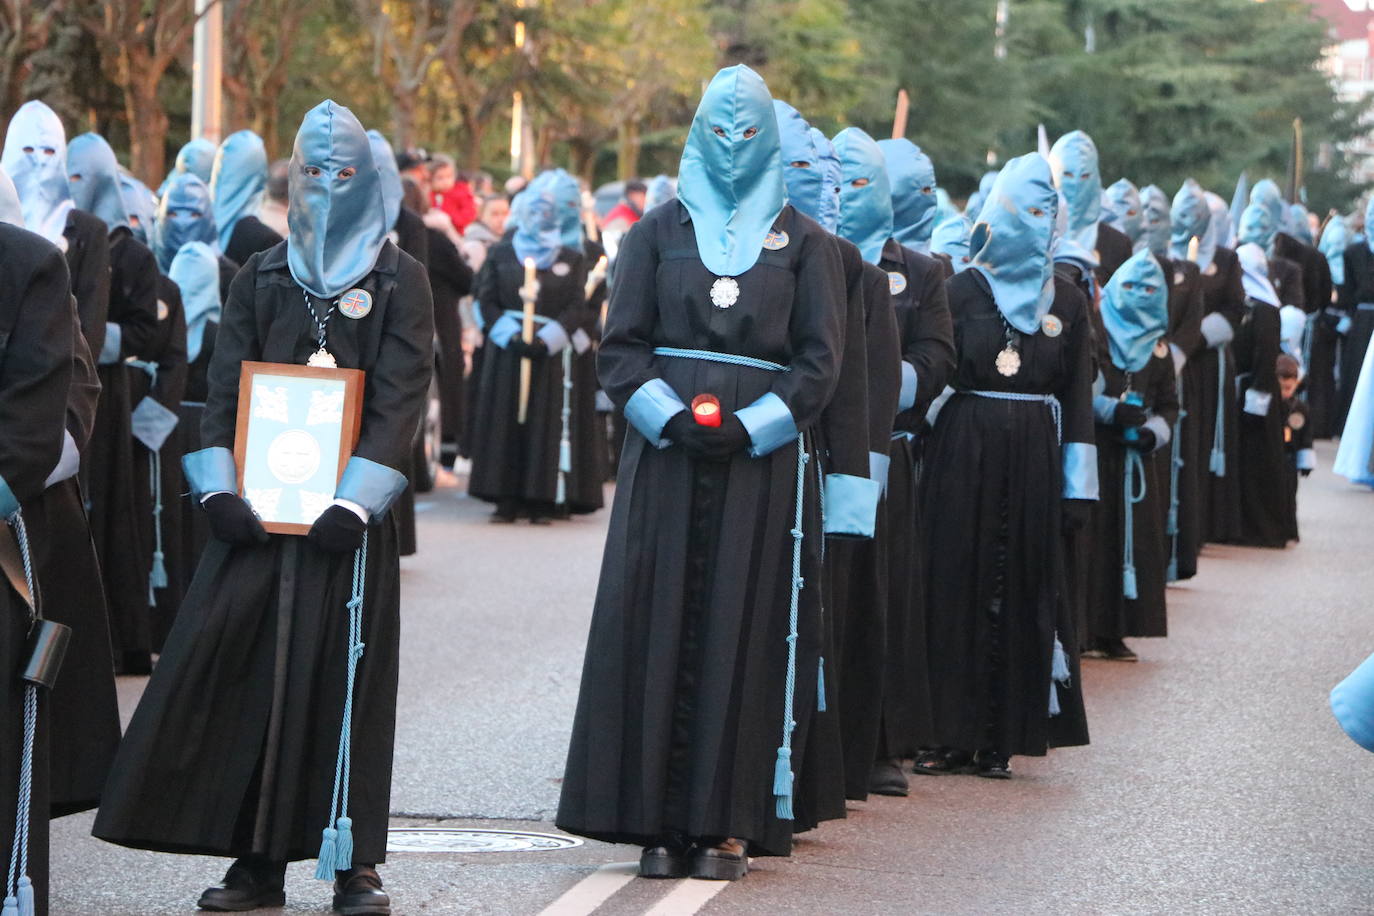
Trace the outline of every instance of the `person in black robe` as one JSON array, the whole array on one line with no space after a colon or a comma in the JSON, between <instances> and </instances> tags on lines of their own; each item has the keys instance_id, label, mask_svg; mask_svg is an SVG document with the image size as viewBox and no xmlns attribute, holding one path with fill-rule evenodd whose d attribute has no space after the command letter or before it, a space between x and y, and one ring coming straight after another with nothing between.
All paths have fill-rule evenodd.
<instances>
[{"instance_id":1,"label":"person in black robe","mask_svg":"<svg viewBox=\"0 0 1374 916\"><path fill-rule=\"evenodd\" d=\"M1284 448L1287 460L1285 467L1285 504L1284 521L1287 539L1295 542L1300 540L1297 510L1299 479L1308 477L1316 467L1316 457L1314 447L1314 424L1311 419L1309 405L1299 394L1301 370L1298 360L1284 352L1276 360L1276 372L1282 404Z\"/></svg>"},{"instance_id":2,"label":"person in black robe","mask_svg":"<svg viewBox=\"0 0 1374 916\"><path fill-rule=\"evenodd\" d=\"M437 366L442 407L441 422L445 444L445 464L451 469L457 456L466 452L465 429L465 392L466 360L463 343L463 331L458 302L473 289L474 274L452 241L439 230L426 227L428 235L430 281L434 296L436 333L439 346Z\"/></svg>"},{"instance_id":3,"label":"person in black robe","mask_svg":"<svg viewBox=\"0 0 1374 916\"><path fill-rule=\"evenodd\" d=\"M1344 282L1339 286L1336 307L1340 314L1336 324L1337 333L1341 336L1338 379L1339 403L1332 428L1333 435L1344 429L1369 344L1374 335L1374 231L1374 196L1365 211L1365 238L1348 246L1344 253Z\"/></svg>"},{"instance_id":4,"label":"person in black robe","mask_svg":"<svg viewBox=\"0 0 1374 916\"><path fill-rule=\"evenodd\" d=\"M136 502L139 475L147 476L147 464L136 462L132 432L133 399L125 360L155 358L154 346L158 335L158 266L153 253L133 237L118 183L118 167L108 143L96 133L75 137L68 146L67 172L75 204L105 221L110 241L110 287L108 321L103 346L98 358L102 392L89 450L83 455L82 482L90 507L91 526L100 559L110 614L112 642L117 673L146 674L151 670L152 628L148 587L153 545L144 542Z\"/></svg>"},{"instance_id":5,"label":"person in black robe","mask_svg":"<svg viewBox=\"0 0 1374 916\"><path fill-rule=\"evenodd\" d=\"M343 912L385 914L391 909L374 866L385 858L399 651L399 562L396 526L388 509L405 486L404 467L432 372L432 307L425 270L386 239L380 181L365 132L350 111L326 100L306 115L293 147L289 240L250 259L235 281L215 343L199 450L184 461L193 499L205 506L213 536L116 759L93 831L98 838L140 849L236 857L223 882L202 895L201 908L239 910L282 905L285 863L320 855L316 876L335 880L334 908ZM365 372L360 436L330 505L315 521L307 538L267 534L236 489L233 453L241 361L252 360L300 365L312 357ZM351 291L355 307L347 313L330 308ZM346 685L354 685L349 718L344 718ZM343 759L351 778L340 784L335 769Z\"/></svg>"},{"instance_id":6,"label":"person in black robe","mask_svg":"<svg viewBox=\"0 0 1374 916\"><path fill-rule=\"evenodd\" d=\"M819 659L820 497L808 467L805 437L831 396L840 362L843 278L835 245L823 228L786 203L776 119L764 81L741 64L719 72L707 88L688 135L680 169L678 203L657 207L631 228L620 248L599 369L602 386L629 420L556 823L573 834L642 846L641 875L737 879L747 872L747 855L789 855L793 836L793 785L807 764L793 727L816 702ZM720 426L698 424L696 418L721 417Z\"/></svg>"},{"instance_id":7,"label":"person in black robe","mask_svg":"<svg viewBox=\"0 0 1374 916\"><path fill-rule=\"evenodd\" d=\"M75 328L70 299L70 281L62 253L39 235L0 220L0 305L0 512L5 574L0 579L0 736L0 846L4 851L4 909L18 913L21 905L38 916L48 914L49 723L52 710L51 693L23 678L29 656L28 636L35 614L48 614L42 589L26 577L21 556L26 547L40 563L51 548L36 540L49 534L46 508L34 507L35 529L26 533L25 520L35 501L45 501L47 480L61 461L73 375Z\"/></svg>"},{"instance_id":8,"label":"person in black robe","mask_svg":"<svg viewBox=\"0 0 1374 916\"><path fill-rule=\"evenodd\" d=\"M1237 251L1244 273L1248 311L1234 344L1237 364L1237 386L1240 426L1239 478L1241 501L1241 525L1237 543L1249 546L1280 548L1287 546L1289 529L1285 522L1287 466L1283 437L1285 419L1275 368L1280 351L1280 294L1273 288L1266 256L1261 246L1246 242ZM1246 211L1247 217L1256 208L1253 204Z\"/></svg>"},{"instance_id":9,"label":"person in black robe","mask_svg":"<svg viewBox=\"0 0 1374 916\"><path fill-rule=\"evenodd\" d=\"M186 243L195 242L207 244L216 252L217 257L222 301L227 298L229 288L240 267L239 263L228 258L219 250L218 235L208 186L193 174L176 174L169 180L157 210L157 231L154 246L160 268L166 273L177 254Z\"/></svg>"},{"instance_id":10,"label":"person in black robe","mask_svg":"<svg viewBox=\"0 0 1374 916\"><path fill-rule=\"evenodd\" d=\"M244 264L252 254L269 250L282 241L281 236L258 218L268 178L268 163L264 142L253 131L244 129L233 133L224 139L215 154L208 184L213 201L213 217L216 228L218 246L228 260L237 265Z\"/></svg>"},{"instance_id":11,"label":"person in black robe","mask_svg":"<svg viewBox=\"0 0 1374 916\"><path fill-rule=\"evenodd\" d=\"M1337 370L1340 335L1336 329L1342 315L1338 309L1338 291L1345 278L1344 252L1350 241L1350 231L1345 217L1334 212L1329 218L1321 234L1318 248L1325 262L1326 275L1329 279L1325 292L1326 298L1308 302L1312 317L1309 321L1309 353L1306 361L1304 382L1305 396L1312 424L1311 433L1314 439L1330 439L1334 434L1335 417L1339 406Z\"/></svg>"},{"instance_id":12,"label":"person in black robe","mask_svg":"<svg viewBox=\"0 0 1374 916\"><path fill-rule=\"evenodd\" d=\"M517 228L513 236L493 246L477 277L475 292L487 331L475 420L469 491L472 496L495 504L492 521L508 524L526 516L532 524L547 524L554 515L559 488L565 374L561 354L588 319L584 289L589 266L581 252L563 245L551 173L543 173L523 193L511 218ZM579 480L568 474L563 482L566 507L574 514L600 509L602 480L593 474ZM532 296L534 301L535 335L529 343L522 339L523 303ZM525 360L531 369L525 423L519 422L520 379ZM586 429L589 440L596 430Z\"/></svg>"},{"instance_id":13,"label":"person in black robe","mask_svg":"<svg viewBox=\"0 0 1374 916\"><path fill-rule=\"evenodd\" d=\"M1082 527L1097 493L1097 464L1093 440L1091 332L1086 298L1072 284L1055 276L1050 254L1059 199L1047 160L1032 154L1009 161L997 177L974 231L972 264L946 284L957 355L952 398L942 407L925 455L921 491L923 513L939 526L940 536L927 539L926 583L931 616L928 638L936 741L948 751L921 762L921 772L952 772L973 765L980 776L1008 778L1011 755L1044 755L1048 748L1088 743L1077 665L1077 638L1066 590L1063 527Z\"/></svg>"},{"instance_id":14,"label":"person in black robe","mask_svg":"<svg viewBox=\"0 0 1374 916\"><path fill-rule=\"evenodd\" d=\"M1087 529L1095 548L1090 555L1089 579L1084 656L1134 661L1135 653L1124 644L1123 637L1162 637L1167 635L1166 585L1168 562L1164 532L1169 496L1166 479L1155 470L1155 462L1171 458L1170 443L1176 423L1178 406L1174 365L1165 336L1168 325L1168 282L1163 269L1150 251L1143 251L1129 259L1104 286L1100 310L1101 334L1097 342L1099 375L1095 387L1094 407L1100 496Z\"/></svg>"}]
</instances>

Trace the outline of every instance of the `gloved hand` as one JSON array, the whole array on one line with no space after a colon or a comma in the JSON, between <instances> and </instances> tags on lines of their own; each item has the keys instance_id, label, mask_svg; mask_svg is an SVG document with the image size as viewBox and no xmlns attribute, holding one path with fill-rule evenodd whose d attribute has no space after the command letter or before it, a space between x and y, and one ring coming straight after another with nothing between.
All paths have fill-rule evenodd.
<instances>
[{"instance_id":1,"label":"gloved hand","mask_svg":"<svg viewBox=\"0 0 1374 916\"><path fill-rule=\"evenodd\" d=\"M517 357L535 359L541 359L549 355L549 351L545 342L536 336L530 343L525 343L521 337L515 336L507 343L507 349Z\"/></svg>"},{"instance_id":2,"label":"gloved hand","mask_svg":"<svg viewBox=\"0 0 1374 916\"><path fill-rule=\"evenodd\" d=\"M749 435L741 421L733 414L725 418L720 427L708 427L697 424L689 411L683 411L673 417L665 427L664 436L684 448L692 457L706 460L723 461L749 446Z\"/></svg>"},{"instance_id":3,"label":"gloved hand","mask_svg":"<svg viewBox=\"0 0 1374 916\"><path fill-rule=\"evenodd\" d=\"M314 522L308 534L309 542L320 549L335 553L346 553L355 551L361 546L367 525L350 509L339 505L331 505Z\"/></svg>"},{"instance_id":4,"label":"gloved hand","mask_svg":"<svg viewBox=\"0 0 1374 916\"><path fill-rule=\"evenodd\" d=\"M1093 505L1093 500L1065 499L1062 502L1062 528L1065 533L1072 533L1080 531L1087 526L1090 519Z\"/></svg>"},{"instance_id":5,"label":"gloved hand","mask_svg":"<svg viewBox=\"0 0 1374 916\"><path fill-rule=\"evenodd\" d=\"M240 496L226 492L213 494L203 501L202 506L207 514L212 535L217 539L229 544L245 546L267 544L270 538L253 509Z\"/></svg>"},{"instance_id":6,"label":"gloved hand","mask_svg":"<svg viewBox=\"0 0 1374 916\"><path fill-rule=\"evenodd\" d=\"M1113 415L1113 422L1119 429L1127 429L1143 425L1147 418L1146 408L1140 405L1132 404L1121 400L1116 406Z\"/></svg>"},{"instance_id":7,"label":"gloved hand","mask_svg":"<svg viewBox=\"0 0 1374 916\"><path fill-rule=\"evenodd\" d=\"M1312 468L1304 468L1299 470L1300 477L1306 478L1310 476L1312 472Z\"/></svg>"},{"instance_id":8,"label":"gloved hand","mask_svg":"<svg viewBox=\"0 0 1374 916\"><path fill-rule=\"evenodd\" d=\"M1148 453L1155 449L1157 442L1157 438L1153 430L1142 427L1136 428L1136 441L1129 441L1125 439L1124 431L1118 432L1116 439L1118 443L1143 453Z\"/></svg>"}]
</instances>

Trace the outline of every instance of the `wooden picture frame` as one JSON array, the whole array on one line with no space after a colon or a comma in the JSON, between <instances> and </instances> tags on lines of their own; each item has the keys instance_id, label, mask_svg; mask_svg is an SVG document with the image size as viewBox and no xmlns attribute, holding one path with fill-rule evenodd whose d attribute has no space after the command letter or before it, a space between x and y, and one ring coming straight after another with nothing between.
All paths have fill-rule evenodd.
<instances>
[{"instance_id":1,"label":"wooden picture frame","mask_svg":"<svg viewBox=\"0 0 1374 916\"><path fill-rule=\"evenodd\" d=\"M239 494L254 508L269 534L307 535L314 520L332 503L335 490L360 435L365 374L362 370L318 368L309 366L245 361L241 366L234 454Z\"/></svg>"}]
</instances>

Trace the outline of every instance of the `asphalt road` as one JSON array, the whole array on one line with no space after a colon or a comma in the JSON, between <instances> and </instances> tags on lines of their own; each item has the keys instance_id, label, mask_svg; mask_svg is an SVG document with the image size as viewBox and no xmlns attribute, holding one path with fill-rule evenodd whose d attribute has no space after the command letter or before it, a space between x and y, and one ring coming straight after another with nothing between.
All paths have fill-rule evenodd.
<instances>
[{"instance_id":1,"label":"asphalt road","mask_svg":"<svg viewBox=\"0 0 1374 916\"><path fill-rule=\"evenodd\" d=\"M1286 551L1208 549L1198 578L1170 592L1170 638L1135 641L1141 663L1086 662L1084 676L1093 744L1038 760L1014 759L1015 780L999 783L964 776L912 777L912 796L851 805L850 817L804 837L790 860L766 859L741 883L636 881L627 867L639 850L588 843L569 849L468 853L394 852L382 870L397 914L549 914L879 913L1374 913L1374 759L1342 735L1326 705L1328 690L1374 649L1374 492L1350 486L1321 469L1302 485L1302 544ZM551 827L608 513L539 529L487 525L485 507L443 488L421 502L421 554L404 562L404 645L392 825L554 832ZM53 823L54 916L189 914L202 887L219 879L224 861L143 853L108 846L89 837L90 814ZM314 862L293 864L288 877L288 912L328 912L329 887L311 879ZM127 715L143 683L129 678L120 684ZM1318 453L1328 468L1335 449L1325 444Z\"/></svg>"}]
</instances>

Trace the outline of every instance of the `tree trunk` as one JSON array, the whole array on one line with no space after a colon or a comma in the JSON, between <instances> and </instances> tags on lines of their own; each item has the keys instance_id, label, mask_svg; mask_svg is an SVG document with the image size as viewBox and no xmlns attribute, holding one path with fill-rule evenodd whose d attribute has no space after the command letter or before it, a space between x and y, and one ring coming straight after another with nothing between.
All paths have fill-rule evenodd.
<instances>
[{"instance_id":1,"label":"tree trunk","mask_svg":"<svg viewBox=\"0 0 1374 916\"><path fill-rule=\"evenodd\" d=\"M595 157L596 146L588 138L581 136L569 138L570 167L569 171L580 178L584 179L590 184L594 179Z\"/></svg>"},{"instance_id":2,"label":"tree trunk","mask_svg":"<svg viewBox=\"0 0 1374 916\"><path fill-rule=\"evenodd\" d=\"M638 176L638 165L640 149L640 126L638 121L624 121L618 126L617 147L617 175L620 180L628 180Z\"/></svg>"},{"instance_id":3,"label":"tree trunk","mask_svg":"<svg viewBox=\"0 0 1374 916\"><path fill-rule=\"evenodd\" d=\"M480 170L482 166L482 149L486 126L485 122L479 122L474 119L466 124L465 134L467 139L467 145L465 159L465 168L470 171Z\"/></svg>"},{"instance_id":4,"label":"tree trunk","mask_svg":"<svg viewBox=\"0 0 1374 916\"><path fill-rule=\"evenodd\" d=\"M269 99L264 98L264 103L256 112L252 122L254 131L263 139L269 163L280 157L278 153L280 145L278 133L279 115L276 96Z\"/></svg>"},{"instance_id":5,"label":"tree trunk","mask_svg":"<svg viewBox=\"0 0 1374 916\"><path fill-rule=\"evenodd\" d=\"M392 92L393 102L393 116L394 132L392 140L398 153L414 146L416 115L417 92L399 88Z\"/></svg>"},{"instance_id":6,"label":"tree trunk","mask_svg":"<svg viewBox=\"0 0 1374 916\"><path fill-rule=\"evenodd\" d=\"M131 155L131 172L150 187L158 187L165 176L165 143L170 121L158 98L158 74L150 72L149 67L137 67L134 60L128 60L128 80L125 89L125 106L130 125Z\"/></svg>"}]
</instances>

